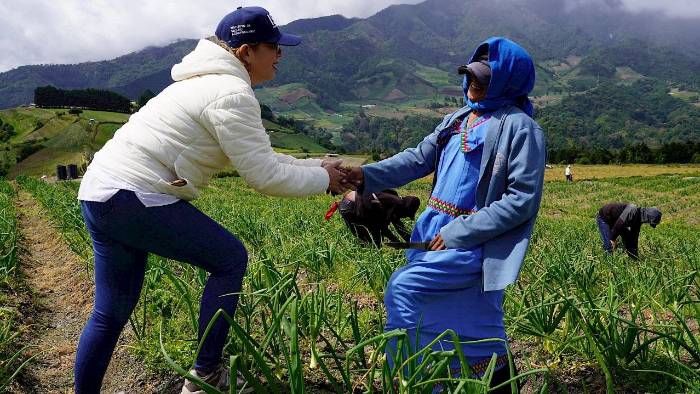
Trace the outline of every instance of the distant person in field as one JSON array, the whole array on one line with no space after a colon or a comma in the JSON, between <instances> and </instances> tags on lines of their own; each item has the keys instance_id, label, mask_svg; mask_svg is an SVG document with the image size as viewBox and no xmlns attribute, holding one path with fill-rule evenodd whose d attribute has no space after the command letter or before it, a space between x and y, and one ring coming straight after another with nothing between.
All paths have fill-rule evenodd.
<instances>
[{"instance_id":1,"label":"distant person in field","mask_svg":"<svg viewBox=\"0 0 700 394\"><path fill-rule=\"evenodd\" d=\"M535 84L535 71L532 59L522 47L506 38L490 38L477 47L466 65L458 69L464 76L463 88L467 106L449 115L415 148L406 150L386 160L351 169L348 174L351 180L362 180L363 184L359 189L364 195L388 188L395 188L434 172L434 185L426 209L417 220L411 238L413 242L430 241L429 250L408 249L406 254L408 263L394 272L386 286L384 300L387 312L386 330L403 329L408 331L412 343L418 342L419 348L427 345L447 329L453 329L463 341L497 338L503 340L461 345L476 377L482 376L493 354L497 355L496 370L492 386L509 379L503 305L504 289L516 281L527 250L542 194L546 151L542 128L532 119L533 107L527 96ZM450 349L454 344L446 338L434 349ZM510 385L500 390L489 392L510 392ZM390 347L387 351L390 360L395 349Z\"/></svg>"},{"instance_id":2,"label":"distant person in field","mask_svg":"<svg viewBox=\"0 0 700 394\"><path fill-rule=\"evenodd\" d=\"M639 207L633 204L623 203L610 203L601 207L596 218L604 248L607 253L612 253L618 246L617 239L621 236L623 244L628 255L634 259L638 259L638 241L641 225L647 222L653 229L660 223L662 215L661 211L655 207L647 208Z\"/></svg>"},{"instance_id":3,"label":"distant person in field","mask_svg":"<svg viewBox=\"0 0 700 394\"><path fill-rule=\"evenodd\" d=\"M573 182L573 176L571 168L571 165L567 165L565 169L565 173L566 181L569 182Z\"/></svg>"},{"instance_id":4,"label":"distant person in field","mask_svg":"<svg viewBox=\"0 0 700 394\"><path fill-rule=\"evenodd\" d=\"M214 173L231 164L251 187L262 193L281 196L303 196L348 190L339 162L326 162L314 159L301 160L274 152L262 123L260 107L252 87L275 78L283 47L300 44L300 37L281 33L266 10L259 7L239 8L220 21L214 37L200 40L195 49L171 70L174 82L134 115L95 156L82 181L78 195L86 225L93 240L95 261L95 306L80 339L75 364L75 393L98 393L116 342L139 299L149 252L200 267L210 273L201 299L199 321L199 340L217 310L222 309L230 316L234 315L248 259L246 248L233 234L189 203L199 195ZM204 341L191 373L220 389L226 389L228 372L221 362L222 352L230 325L221 317ZM181 393L205 393L198 386L186 379ZM140 390L134 387L125 391L134 392Z\"/></svg>"}]
</instances>

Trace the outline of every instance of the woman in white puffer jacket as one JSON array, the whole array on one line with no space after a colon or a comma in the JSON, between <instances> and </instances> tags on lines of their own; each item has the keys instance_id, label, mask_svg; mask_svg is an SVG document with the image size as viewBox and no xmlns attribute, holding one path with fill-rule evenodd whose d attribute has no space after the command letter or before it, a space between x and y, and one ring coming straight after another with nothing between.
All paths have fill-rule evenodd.
<instances>
[{"instance_id":1,"label":"woman in white puffer jacket","mask_svg":"<svg viewBox=\"0 0 700 394\"><path fill-rule=\"evenodd\" d=\"M196 265L210 272L200 305L199 338L217 310L222 309L233 317L240 289L247 265L247 253L242 243L224 228L190 204L214 173L230 163L251 187L265 194L287 196L302 196L347 190L344 174L338 167L339 162L327 163L314 159L301 160L274 152L262 123L260 107L251 87L274 78L281 52L280 45L298 45L301 38L280 32L267 11L258 7L239 8L220 21L215 37L200 41L195 49L171 70L174 82L133 116L95 156L82 181L78 196L87 227L93 240L95 260L95 306L80 339L75 366L75 393L97 393L118 338L139 299L148 253ZM219 319L206 338L191 373L214 385L226 386L219 362L229 327L224 319ZM204 392L193 383L186 381L182 393Z\"/></svg>"}]
</instances>

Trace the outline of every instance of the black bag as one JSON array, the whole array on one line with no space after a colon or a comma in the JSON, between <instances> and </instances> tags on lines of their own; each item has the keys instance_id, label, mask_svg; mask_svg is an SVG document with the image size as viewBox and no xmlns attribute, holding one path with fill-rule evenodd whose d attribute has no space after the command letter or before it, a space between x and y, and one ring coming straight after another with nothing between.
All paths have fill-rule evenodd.
<instances>
[{"instance_id":1,"label":"black bag","mask_svg":"<svg viewBox=\"0 0 700 394\"><path fill-rule=\"evenodd\" d=\"M339 210L346 224L352 233L362 241L371 243L380 248L384 236L395 243L400 241L390 228L390 224L406 243L410 240L411 231L400 220L407 217L413 219L420 205L419 197L411 196L400 197L394 189L388 189L381 192L363 196L355 192L351 192L345 195L340 203Z\"/></svg>"}]
</instances>

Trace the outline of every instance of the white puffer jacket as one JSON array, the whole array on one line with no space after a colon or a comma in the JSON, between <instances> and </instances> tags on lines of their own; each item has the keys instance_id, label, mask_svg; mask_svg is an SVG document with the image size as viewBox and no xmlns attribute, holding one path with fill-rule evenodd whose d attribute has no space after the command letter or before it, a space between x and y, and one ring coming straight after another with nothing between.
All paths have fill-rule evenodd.
<instances>
[{"instance_id":1,"label":"white puffer jacket","mask_svg":"<svg viewBox=\"0 0 700 394\"><path fill-rule=\"evenodd\" d=\"M213 174L231 163L246 182L257 191L270 195L301 196L323 193L329 187L329 176L318 159L301 160L274 152L267 134L262 124L260 106L254 94L249 76L242 63L234 56L209 40L201 40L195 49L171 70L175 82L160 93L130 119L96 155L88 170L99 169L100 174L107 174L125 182L144 192L169 194L185 200L192 200L198 196L200 188L205 187ZM183 186L175 186L170 183L181 178L188 183Z\"/></svg>"}]
</instances>

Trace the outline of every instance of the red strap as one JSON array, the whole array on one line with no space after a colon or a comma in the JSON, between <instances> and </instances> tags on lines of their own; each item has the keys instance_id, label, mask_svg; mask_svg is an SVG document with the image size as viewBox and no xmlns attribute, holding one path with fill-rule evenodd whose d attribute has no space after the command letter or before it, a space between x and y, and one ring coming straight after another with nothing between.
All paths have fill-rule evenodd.
<instances>
[{"instance_id":1,"label":"red strap","mask_svg":"<svg viewBox=\"0 0 700 394\"><path fill-rule=\"evenodd\" d=\"M336 201L332 203L329 209L326 213L325 215L325 219L326 221L330 219L337 210L340 204L339 201Z\"/></svg>"}]
</instances>

